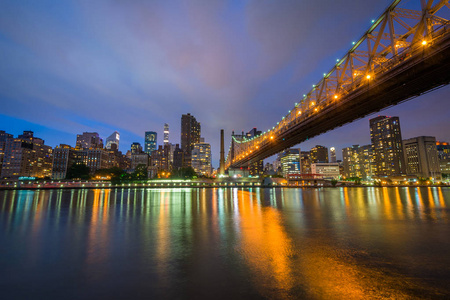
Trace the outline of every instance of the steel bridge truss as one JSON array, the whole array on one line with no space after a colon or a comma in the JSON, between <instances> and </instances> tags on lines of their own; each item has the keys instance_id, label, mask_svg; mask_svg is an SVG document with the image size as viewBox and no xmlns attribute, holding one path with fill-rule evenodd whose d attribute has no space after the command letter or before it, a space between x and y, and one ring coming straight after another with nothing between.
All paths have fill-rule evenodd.
<instances>
[{"instance_id":1,"label":"steel bridge truss","mask_svg":"<svg viewBox=\"0 0 450 300\"><path fill-rule=\"evenodd\" d=\"M316 84L312 88L276 125L259 136L248 139L244 136L233 136L232 141L225 164L225 168L248 166L249 163L255 162L256 153L281 136L292 127L313 117L321 111L345 99L348 95L369 85L378 77L403 64L419 52L437 43L440 39L448 38L450 27L449 17L450 9L449 0L412 0L418 3L402 0L395 0L376 20L372 20L372 25L358 41L354 42L352 47L343 58L339 59L331 70ZM418 6L418 10L400 8L401 1ZM275 153L268 153L264 158L270 155Z\"/></svg>"}]
</instances>

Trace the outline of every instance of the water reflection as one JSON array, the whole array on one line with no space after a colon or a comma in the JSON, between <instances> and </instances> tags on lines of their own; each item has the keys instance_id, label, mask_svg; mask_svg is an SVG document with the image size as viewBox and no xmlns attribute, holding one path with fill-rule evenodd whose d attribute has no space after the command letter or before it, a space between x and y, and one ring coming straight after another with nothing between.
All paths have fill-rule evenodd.
<instances>
[{"instance_id":1,"label":"water reflection","mask_svg":"<svg viewBox=\"0 0 450 300\"><path fill-rule=\"evenodd\" d=\"M61 297L69 290L71 297L113 297L123 292L130 297L183 298L294 298L335 299L445 297L450 296L449 219L450 190L445 188L414 188L385 187L379 188L293 189L123 189L8 191L0 191L0 264L0 286L8 296L16 293L14 286L27 279L40 287L36 297ZM24 298L31 296L23 290Z\"/></svg>"}]
</instances>

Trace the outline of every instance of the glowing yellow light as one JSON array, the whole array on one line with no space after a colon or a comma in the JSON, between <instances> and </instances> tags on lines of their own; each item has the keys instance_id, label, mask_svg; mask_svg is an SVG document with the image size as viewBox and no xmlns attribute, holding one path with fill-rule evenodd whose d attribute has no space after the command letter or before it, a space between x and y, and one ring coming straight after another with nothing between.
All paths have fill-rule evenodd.
<instances>
[{"instance_id":1,"label":"glowing yellow light","mask_svg":"<svg viewBox=\"0 0 450 300\"><path fill-rule=\"evenodd\" d=\"M334 95L334 98L337 99L338 97L338 95Z\"/></svg>"},{"instance_id":2,"label":"glowing yellow light","mask_svg":"<svg viewBox=\"0 0 450 300\"><path fill-rule=\"evenodd\" d=\"M273 140L274 138L275 137L271 136L270 139Z\"/></svg>"},{"instance_id":3,"label":"glowing yellow light","mask_svg":"<svg viewBox=\"0 0 450 300\"><path fill-rule=\"evenodd\" d=\"M315 102L311 102L311 106L314 106L315 104Z\"/></svg>"},{"instance_id":4,"label":"glowing yellow light","mask_svg":"<svg viewBox=\"0 0 450 300\"><path fill-rule=\"evenodd\" d=\"M300 111L298 111L298 114L301 115L303 113Z\"/></svg>"},{"instance_id":5,"label":"glowing yellow light","mask_svg":"<svg viewBox=\"0 0 450 300\"><path fill-rule=\"evenodd\" d=\"M427 45L427 41L425 40L423 40L422 43L422 45Z\"/></svg>"},{"instance_id":6,"label":"glowing yellow light","mask_svg":"<svg viewBox=\"0 0 450 300\"><path fill-rule=\"evenodd\" d=\"M315 107L314 111L318 111L317 107L316 109Z\"/></svg>"},{"instance_id":7,"label":"glowing yellow light","mask_svg":"<svg viewBox=\"0 0 450 300\"><path fill-rule=\"evenodd\" d=\"M371 77L369 74L365 77L368 79L372 78Z\"/></svg>"}]
</instances>

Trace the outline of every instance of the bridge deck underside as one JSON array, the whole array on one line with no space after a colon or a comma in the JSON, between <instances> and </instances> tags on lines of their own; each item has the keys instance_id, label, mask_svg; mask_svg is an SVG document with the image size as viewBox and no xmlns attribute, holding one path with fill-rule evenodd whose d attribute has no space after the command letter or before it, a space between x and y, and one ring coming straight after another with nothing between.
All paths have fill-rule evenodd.
<instances>
[{"instance_id":1,"label":"bridge deck underside","mask_svg":"<svg viewBox=\"0 0 450 300\"><path fill-rule=\"evenodd\" d=\"M360 87L303 121L291 126L265 145L261 145L259 150L254 152L246 158L233 163L230 167L245 167L252 163L256 162L273 155L313 137L375 112L415 97L421 94L450 82L450 36L448 36L439 43L417 52L412 57L383 74L378 75L375 79L364 86Z\"/></svg>"}]
</instances>

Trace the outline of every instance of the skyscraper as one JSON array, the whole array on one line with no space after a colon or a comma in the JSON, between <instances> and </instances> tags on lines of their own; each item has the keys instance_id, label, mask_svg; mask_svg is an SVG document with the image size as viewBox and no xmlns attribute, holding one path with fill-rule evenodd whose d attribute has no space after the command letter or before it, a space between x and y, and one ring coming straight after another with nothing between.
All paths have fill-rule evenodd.
<instances>
[{"instance_id":1,"label":"skyscraper","mask_svg":"<svg viewBox=\"0 0 450 300\"><path fill-rule=\"evenodd\" d=\"M131 154L138 154L142 153L142 147L139 142L134 142L133 144L132 142L131 149Z\"/></svg>"},{"instance_id":2,"label":"skyscraper","mask_svg":"<svg viewBox=\"0 0 450 300\"><path fill-rule=\"evenodd\" d=\"M370 124L371 143L373 151L374 161L376 169L376 175L381 176L401 175L406 173L406 169L403 151L402 140L399 119L398 117L379 116L369 120Z\"/></svg>"},{"instance_id":3,"label":"skyscraper","mask_svg":"<svg viewBox=\"0 0 450 300\"><path fill-rule=\"evenodd\" d=\"M111 148L112 143L117 145L117 149L119 149L119 146L120 134L116 131L110 135L106 140L106 147L109 151Z\"/></svg>"},{"instance_id":4,"label":"skyscraper","mask_svg":"<svg viewBox=\"0 0 450 300\"><path fill-rule=\"evenodd\" d=\"M285 177L290 174L299 174L301 173L300 162L300 149L295 149L291 148L283 152L280 159L282 168L282 173L284 177Z\"/></svg>"},{"instance_id":5,"label":"skyscraper","mask_svg":"<svg viewBox=\"0 0 450 300\"><path fill-rule=\"evenodd\" d=\"M83 134L79 135L77 135L76 145L76 149L86 149L84 150L93 149L102 149L103 147L103 140L102 140L97 132L83 132Z\"/></svg>"},{"instance_id":6,"label":"skyscraper","mask_svg":"<svg viewBox=\"0 0 450 300\"><path fill-rule=\"evenodd\" d=\"M311 163L328 163L328 148L325 147L320 145L316 145L315 147L311 149L310 154Z\"/></svg>"},{"instance_id":7,"label":"skyscraper","mask_svg":"<svg viewBox=\"0 0 450 300\"><path fill-rule=\"evenodd\" d=\"M149 155L151 155L153 151L155 151L157 148L157 133L152 131L148 131L144 133L146 134L145 135L144 152L148 154Z\"/></svg>"},{"instance_id":8,"label":"skyscraper","mask_svg":"<svg viewBox=\"0 0 450 300\"><path fill-rule=\"evenodd\" d=\"M199 122L198 123L194 116L189 114L184 115L183 113L181 120L181 147L185 154L185 161L184 166L191 166L191 154L195 143L199 143L200 141L201 130L201 126Z\"/></svg>"},{"instance_id":9,"label":"skyscraper","mask_svg":"<svg viewBox=\"0 0 450 300\"><path fill-rule=\"evenodd\" d=\"M166 122L164 125L164 145L170 144L169 143L169 126Z\"/></svg>"},{"instance_id":10,"label":"skyscraper","mask_svg":"<svg viewBox=\"0 0 450 300\"><path fill-rule=\"evenodd\" d=\"M372 146L370 145L361 146L357 145L352 145L354 146L342 149L343 157L344 176L348 178L354 177L358 177L364 179L370 179L375 172L375 167L373 161L373 157Z\"/></svg>"},{"instance_id":11,"label":"skyscraper","mask_svg":"<svg viewBox=\"0 0 450 300\"><path fill-rule=\"evenodd\" d=\"M332 163L336 163L336 152L335 147L331 147L330 150L330 162Z\"/></svg>"}]
</instances>

